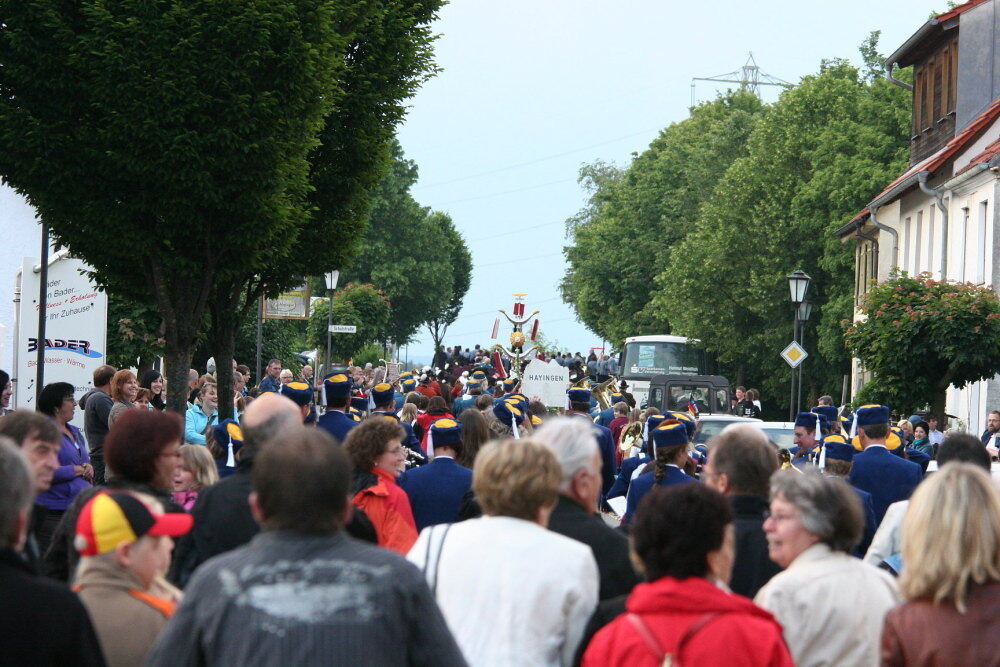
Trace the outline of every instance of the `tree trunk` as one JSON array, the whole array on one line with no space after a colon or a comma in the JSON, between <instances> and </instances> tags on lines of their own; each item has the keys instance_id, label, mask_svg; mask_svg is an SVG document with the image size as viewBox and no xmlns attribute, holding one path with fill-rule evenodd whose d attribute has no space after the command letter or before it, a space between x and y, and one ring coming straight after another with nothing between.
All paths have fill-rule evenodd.
<instances>
[{"instance_id":1,"label":"tree trunk","mask_svg":"<svg viewBox=\"0 0 1000 667\"><path fill-rule=\"evenodd\" d=\"M946 410L946 397L950 382L944 378L935 384L935 387L931 402L931 414L935 416L939 420L940 430L944 431L947 427L947 419L944 415Z\"/></svg>"},{"instance_id":2,"label":"tree trunk","mask_svg":"<svg viewBox=\"0 0 1000 667\"><path fill-rule=\"evenodd\" d=\"M184 344L169 336L166 341L164 363L165 361L168 393L167 400L167 408L182 415L187 411L188 379L188 371L190 367L193 355L194 343L193 339Z\"/></svg>"},{"instance_id":3,"label":"tree trunk","mask_svg":"<svg viewBox=\"0 0 1000 667\"><path fill-rule=\"evenodd\" d=\"M235 353L235 340L239 325L246 313L247 307L241 308L240 300L243 292L242 286L217 284L213 292L209 305L211 324L207 339L209 352L215 361L218 396L218 417L220 422L226 419L232 419L234 411L232 365Z\"/></svg>"}]
</instances>

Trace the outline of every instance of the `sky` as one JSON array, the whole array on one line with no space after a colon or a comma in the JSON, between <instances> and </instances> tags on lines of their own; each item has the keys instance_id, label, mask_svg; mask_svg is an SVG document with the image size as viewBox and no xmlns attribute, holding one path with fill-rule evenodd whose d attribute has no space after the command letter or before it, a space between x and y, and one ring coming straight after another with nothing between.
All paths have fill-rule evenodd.
<instances>
[{"instance_id":1,"label":"sky","mask_svg":"<svg viewBox=\"0 0 1000 667\"><path fill-rule=\"evenodd\" d=\"M565 220L585 206L586 194L576 180L580 165L600 160L626 167L633 153L645 150L661 129L688 116L692 77L710 77L739 70L751 53L763 72L792 83L818 70L821 60L840 56L860 63L857 47L872 30L882 30L880 51L889 54L926 21L935 5L903 0L819 2L699 2L563 0L506 1L456 0L442 9L437 23L436 61L443 71L421 88L398 135L407 157L418 163L420 179L411 192L421 204L449 213L471 249L475 267L463 310L446 335L445 345L488 345L493 320L499 307L510 312L513 293L525 293L528 311L540 309L541 328L546 338L573 352L602 346L602 341L577 321L570 306L562 302L558 287L564 273ZM433 345L424 329L406 351L410 359L428 357ZM697 100L709 100L730 85L698 81ZM764 101L775 101L781 89L762 87Z\"/></svg>"},{"instance_id":2,"label":"sky","mask_svg":"<svg viewBox=\"0 0 1000 667\"><path fill-rule=\"evenodd\" d=\"M450 213L470 247L476 268L462 313L446 335L446 345L490 345L489 334L497 308L511 309L512 293L526 293L528 310L541 310L541 332L567 350L585 352L603 342L577 322L570 307L562 302L557 288L564 273L565 220L583 207L587 195L575 181L580 165L600 160L626 166L632 153L643 151L661 128L688 116L692 77L708 77L736 71L746 63L750 51L763 71L791 83L817 70L823 58L843 57L858 60L857 47L872 30L882 30L881 52L891 53L940 6L907 0L774 1L753 3L727 0L684 4L659 0L452 0L437 20L436 61L443 71L424 85L415 98L398 135L408 158L417 162L421 178L411 192L421 204ZM0 282L11 296L0 301L0 368L9 368L14 314L12 302L14 275L23 255L38 257L39 232L31 208L7 188L0 185ZM432 345L425 330L402 352L412 361L429 359ZM727 86L697 82L697 99L708 100ZM779 90L762 88L763 99L773 102Z\"/></svg>"}]
</instances>

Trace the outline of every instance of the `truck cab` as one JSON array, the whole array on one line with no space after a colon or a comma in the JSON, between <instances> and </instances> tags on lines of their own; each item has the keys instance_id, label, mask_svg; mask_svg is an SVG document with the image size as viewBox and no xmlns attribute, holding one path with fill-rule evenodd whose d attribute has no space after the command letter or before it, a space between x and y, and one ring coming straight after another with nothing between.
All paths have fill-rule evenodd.
<instances>
[{"instance_id":1,"label":"truck cab","mask_svg":"<svg viewBox=\"0 0 1000 667\"><path fill-rule=\"evenodd\" d=\"M663 411L684 411L688 409L689 404L694 406L699 414L728 414L731 392L728 380L724 377L713 375L672 375L657 375L650 378L648 398L645 407L656 407Z\"/></svg>"}]
</instances>

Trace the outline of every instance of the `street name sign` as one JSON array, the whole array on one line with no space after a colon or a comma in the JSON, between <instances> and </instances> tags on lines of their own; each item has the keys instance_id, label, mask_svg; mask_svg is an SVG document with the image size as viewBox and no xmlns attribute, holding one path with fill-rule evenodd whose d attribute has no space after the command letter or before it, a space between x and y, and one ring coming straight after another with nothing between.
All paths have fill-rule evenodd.
<instances>
[{"instance_id":1,"label":"street name sign","mask_svg":"<svg viewBox=\"0 0 1000 667\"><path fill-rule=\"evenodd\" d=\"M357 327L354 325L329 325L329 333L352 333L352 334L357 332Z\"/></svg>"}]
</instances>

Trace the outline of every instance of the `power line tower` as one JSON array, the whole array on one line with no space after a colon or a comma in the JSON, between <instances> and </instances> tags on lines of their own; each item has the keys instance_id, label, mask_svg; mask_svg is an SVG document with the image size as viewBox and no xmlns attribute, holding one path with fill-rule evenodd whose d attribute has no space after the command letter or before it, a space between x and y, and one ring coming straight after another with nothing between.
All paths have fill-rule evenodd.
<instances>
[{"instance_id":1,"label":"power line tower","mask_svg":"<svg viewBox=\"0 0 1000 667\"><path fill-rule=\"evenodd\" d=\"M745 65L736 71L711 77L692 77L691 84L691 107L695 106L696 101L695 88L696 81L704 81L738 83L742 90L748 90L760 98L760 86L779 86L783 88L790 88L794 86L783 80L763 72L756 63L751 52Z\"/></svg>"}]
</instances>

